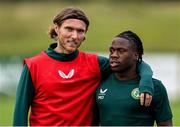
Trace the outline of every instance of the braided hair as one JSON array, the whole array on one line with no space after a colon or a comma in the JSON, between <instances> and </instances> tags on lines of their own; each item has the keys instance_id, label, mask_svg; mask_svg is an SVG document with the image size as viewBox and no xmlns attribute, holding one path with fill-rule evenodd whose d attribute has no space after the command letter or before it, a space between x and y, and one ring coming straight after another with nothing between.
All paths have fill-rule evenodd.
<instances>
[{"instance_id":1,"label":"braided hair","mask_svg":"<svg viewBox=\"0 0 180 127\"><path fill-rule=\"evenodd\" d=\"M142 60L142 56L144 52L142 51L144 51L141 39L138 37L138 35L131 31L125 31L121 33L116 36L117 37L125 38L125 39L129 40L130 43L134 43L136 48L136 52L137 51L139 55L138 60L138 62L141 62Z\"/></svg>"}]
</instances>

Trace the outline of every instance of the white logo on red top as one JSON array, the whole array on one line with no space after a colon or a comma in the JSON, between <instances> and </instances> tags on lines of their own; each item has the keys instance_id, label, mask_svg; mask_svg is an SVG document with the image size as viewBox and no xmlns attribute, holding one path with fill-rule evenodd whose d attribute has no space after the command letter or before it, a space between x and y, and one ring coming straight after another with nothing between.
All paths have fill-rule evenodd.
<instances>
[{"instance_id":1,"label":"white logo on red top","mask_svg":"<svg viewBox=\"0 0 180 127\"><path fill-rule=\"evenodd\" d=\"M58 69L59 76L60 76L65 79L68 79L73 77L74 73L74 69L73 69L66 75L63 71L59 70Z\"/></svg>"}]
</instances>

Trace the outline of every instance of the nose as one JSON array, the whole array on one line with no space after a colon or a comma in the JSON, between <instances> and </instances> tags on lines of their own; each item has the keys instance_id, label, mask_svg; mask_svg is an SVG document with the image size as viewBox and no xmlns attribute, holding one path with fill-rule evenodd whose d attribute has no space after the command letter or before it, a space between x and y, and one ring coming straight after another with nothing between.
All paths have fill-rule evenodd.
<instances>
[{"instance_id":1,"label":"nose","mask_svg":"<svg viewBox=\"0 0 180 127\"><path fill-rule=\"evenodd\" d=\"M78 37L78 32L77 31L73 31L72 36L70 36L74 39L77 39Z\"/></svg>"},{"instance_id":2,"label":"nose","mask_svg":"<svg viewBox=\"0 0 180 127\"><path fill-rule=\"evenodd\" d=\"M115 51L112 52L110 56L113 57L118 57L118 53L116 49Z\"/></svg>"}]
</instances>

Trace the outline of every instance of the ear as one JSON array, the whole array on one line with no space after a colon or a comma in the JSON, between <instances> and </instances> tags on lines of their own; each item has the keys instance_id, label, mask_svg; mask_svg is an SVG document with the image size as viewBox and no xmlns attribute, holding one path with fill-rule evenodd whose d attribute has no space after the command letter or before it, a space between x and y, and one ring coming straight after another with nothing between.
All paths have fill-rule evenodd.
<instances>
[{"instance_id":1,"label":"ear","mask_svg":"<svg viewBox=\"0 0 180 127\"><path fill-rule=\"evenodd\" d=\"M86 37L84 35L83 41L87 40L86 39Z\"/></svg>"},{"instance_id":2,"label":"ear","mask_svg":"<svg viewBox=\"0 0 180 127\"><path fill-rule=\"evenodd\" d=\"M58 34L59 27L56 23L54 26L54 31L55 29L56 34Z\"/></svg>"},{"instance_id":3,"label":"ear","mask_svg":"<svg viewBox=\"0 0 180 127\"><path fill-rule=\"evenodd\" d=\"M136 53L135 51L134 56L135 61L138 61L139 57L139 53L137 51Z\"/></svg>"}]
</instances>

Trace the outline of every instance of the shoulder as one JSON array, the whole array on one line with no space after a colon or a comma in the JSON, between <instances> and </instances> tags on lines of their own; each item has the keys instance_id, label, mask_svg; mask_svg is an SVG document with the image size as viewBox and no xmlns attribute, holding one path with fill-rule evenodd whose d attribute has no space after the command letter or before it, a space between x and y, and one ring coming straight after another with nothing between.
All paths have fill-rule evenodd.
<instances>
[{"instance_id":1,"label":"shoulder","mask_svg":"<svg viewBox=\"0 0 180 127\"><path fill-rule=\"evenodd\" d=\"M98 57L97 54L93 53L86 52L80 51L79 50L79 54L82 56L91 57Z\"/></svg>"},{"instance_id":2,"label":"shoulder","mask_svg":"<svg viewBox=\"0 0 180 127\"><path fill-rule=\"evenodd\" d=\"M79 53L79 57L82 58L80 59L89 63L97 63L98 61L98 55L94 53L92 53L80 51Z\"/></svg>"},{"instance_id":3,"label":"shoulder","mask_svg":"<svg viewBox=\"0 0 180 127\"><path fill-rule=\"evenodd\" d=\"M155 87L163 87L164 86L161 80L153 78L152 79L154 86Z\"/></svg>"},{"instance_id":4,"label":"shoulder","mask_svg":"<svg viewBox=\"0 0 180 127\"><path fill-rule=\"evenodd\" d=\"M152 80L154 85L158 85L162 84L162 81L158 79L152 78Z\"/></svg>"},{"instance_id":5,"label":"shoulder","mask_svg":"<svg viewBox=\"0 0 180 127\"><path fill-rule=\"evenodd\" d=\"M167 94L166 88L165 87L161 80L160 80L153 78L153 81L155 93L157 95Z\"/></svg>"},{"instance_id":6,"label":"shoulder","mask_svg":"<svg viewBox=\"0 0 180 127\"><path fill-rule=\"evenodd\" d=\"M42 52L34 56L27 58L25 58L23 62L25 62L23 63L28 65L28 67L29 67L33 65L39 64L43 62L41 61L43 61L48 58L46 53L44 52Z\"/></svg>"},{"instance_id":7,"label":"shoulder","mask_svg":"<svg viewBox=\"0 0 180 127\"><path fill-rule=\"evenodd\" d=\"M44 52L42 52L40 53L28 58L25 58L25 60L36 61L40 60L45 57L43 56L46 56L46 53Z\"/></svg>"},{"instance_id":8,"label":"shoulder","mask_svg":"<svg viewBox=\"0 0 180 127\"><path fill-rule=\"evenodd\" d=\"M99 70L97 71L100 72L99 67L98 58L97 54L93 53L85 52L80 51L82 52L79 52L79 54L78 58L80 63L84 63L82 64L85 65L88 69L89 67L91 71L92 70L96 72L98 72L95 70Z\"/></svg>"},{"instance_id":9,"label":"shoulder","mask_svg":"<svg viewBox=\"0 0 180 127\"><path fill-rule=\"evenodd\" d=\"M45 52L41 52L41 53L35 55L31 57L23 59L26 61L33 62L40 61L45 58L46 58L47 54Z\"/></svg>"},{"instance_id":10,"label":"shoulder","mask_svg":"<svg viewBox=\"0 0 180 127\"><path fill-rule=\"evenodd\" d=\"M98 61L100 65L109 64L109 59L106 57L102 56L98 56Z\"/></svg>"},{"instance_id":11,"label":"shoulder","mask_svg":"<svg viewBox=\"0 0 180 127\"><path fill-rule=\"evenodd\" d=\"M92 53L80 51L81 52L79 52L81 56L85 56L89 58L94 57L96 57L97 58L99 63L105 63L109 62L108 58L104 56L100 56L95 53Z\"/></svg>"},{"instance_id":12,"label":"shoulder","mask_svg":"<svg viewBox=\"0 0 180 127\"><path fill-rule=\"evenodd\" d=\"M102 78L107 78L107 75L108 77L110 73L111 75L111 70L109 62L109 59L106 57L102 56L98 56L98 61L100 68L102 76Z\"/></svg>"}]
</instances>

